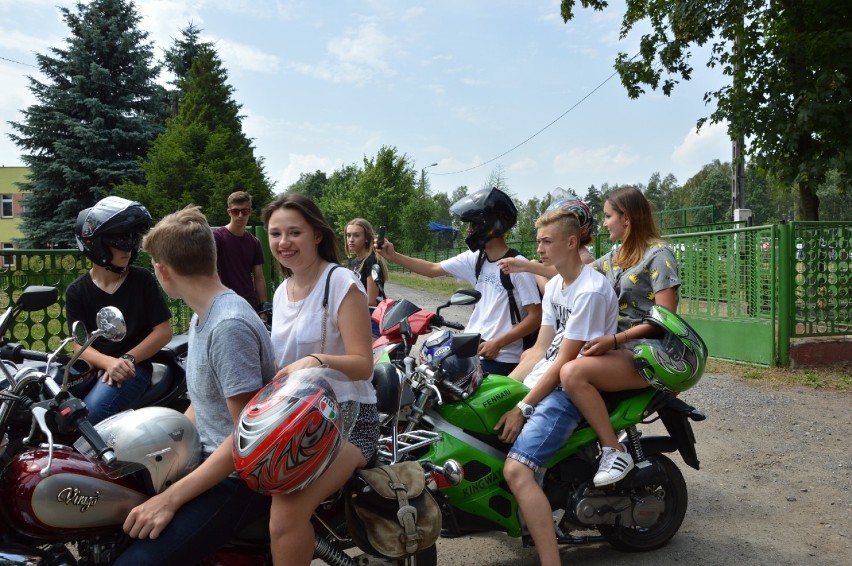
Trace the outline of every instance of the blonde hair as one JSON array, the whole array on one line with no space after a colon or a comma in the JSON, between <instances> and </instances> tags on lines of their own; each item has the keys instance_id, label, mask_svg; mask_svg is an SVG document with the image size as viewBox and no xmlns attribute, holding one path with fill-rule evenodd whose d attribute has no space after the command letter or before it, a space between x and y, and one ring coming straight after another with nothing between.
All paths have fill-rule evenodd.
<instances>
[{"instance_id":1,"label":"blonde hair","mask_svg":"<svg viewBox=\"0 0 852 566\"><path fill-rule=\"evenodd\" d=\"M360 262L358 267L359 274L368 258L372 255L379 265L382 272L382 276L384 280L388 280L388 272L386 264L383 258L376 253L373 245L373 241L376 237L376 233L371 223L367 220L363 218L355 218L348 223L344 229L344 243L346 240L346 229L350 226L358 226L364 231L365 241L368 250L368 254ZM351 259L352 255L349 251L347 245L346 249L347 257Z\"/></svg>"},{"instance_id":2,"label":"blonde hair","mask_svg":"<svg viewBox=\"0 0 852 566\"><path fill-rule=\"evenodd\" d=\"M631 186L623 186L613 191L607 195L606 200L615 211L625 217L629 222L625 228L625 233L622 239L622 243L613 259L614 263L624 270L640 263L648 247L654 244L661 243L662 239L651 209L651 205L644 195L638 188Z\"/></svg>"},{"instance_id":3,"label":"blonde hair","mask_svg":"<svg viewBox=\"0 0 852 566\"><path fill-rule=\"evenodd\" d=\"M553 224L558 224L560 229L567 235L574 235L579 237L581 229L579 219L576 213L570 210L563 208L547 211L537 219L535 223L536 229Z\"/></svg>"},{"instance_id":4,"label":"blonde hair","mask_svg":"<svg viewBox=\"0 0 852 566\"><path fill-rule=\"evenodd\" d=\"M176 273L183 276L209 276L216 273L216 247L212 231L205 216L198 206L190 205L183 209L168 215L158 222L144 237L142 246L155 262L166 264Z\"/></svg>"}]
</instances>

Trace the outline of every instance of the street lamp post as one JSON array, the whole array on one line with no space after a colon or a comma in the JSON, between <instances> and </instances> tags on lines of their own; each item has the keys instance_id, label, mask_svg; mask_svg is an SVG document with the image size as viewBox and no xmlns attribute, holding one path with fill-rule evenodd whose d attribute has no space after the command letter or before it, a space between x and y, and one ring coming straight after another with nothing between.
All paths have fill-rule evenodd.
<instances>
[{"instance_id":1,"label":"street lamp post","mask_svg":"<svg viewBox=\"0 0 852 566\"><path fill-rule=\"evenodd\" d=\"M425 170L431 167L439 165L437 164L439 163L435 162L421 169L421 186L424 191L425 191Z\"/></svg>"}]
</instances>

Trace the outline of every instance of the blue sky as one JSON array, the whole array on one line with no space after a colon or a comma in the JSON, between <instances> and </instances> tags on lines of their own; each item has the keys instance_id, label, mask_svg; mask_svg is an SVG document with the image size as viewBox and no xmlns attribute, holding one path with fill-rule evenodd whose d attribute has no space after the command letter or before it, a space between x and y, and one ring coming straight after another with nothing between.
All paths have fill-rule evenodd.
<instances>
[{"instance_id":1,"label":"blue sky","mask_svg":"<svg viewBox=\"0 0 852 566\"><path fill-rule=\"evenodd\" d=\"M730 161L730 146L725 125L706 126L696 136L695 121L713 111L703 103L703 93L728 82L719 71L706 69L706 52L695 53L693 80L680 84L669 98L656 91L632 101L612 72L617 52L636 53L639 33L619 41L623 2L615 0L604 13L577 8L575 19L566 25L560 18L558 0L537 2L493 0L375 1L142 0L136 5L158 58L190 21L203 29L202 38L216 43L245 118L242 124L280 192L305 172L327 171L371 157L385 144L410 157L418 170L436 162L426 172L432 190L450 193L461 184L478 189L498 168L511 191L523 199L544 195L558 185L584 194L589 185L646 183L653 173L674 174L681 184L714 159ZM33 55L62 44L69 32L55 6L75 6L66 0L0 0L0 166L22 165L19 149L8 139L8 120L21 121L20 111L36 101L27 90L26 75L40 76Z\"/></svg>"}]
</instances>

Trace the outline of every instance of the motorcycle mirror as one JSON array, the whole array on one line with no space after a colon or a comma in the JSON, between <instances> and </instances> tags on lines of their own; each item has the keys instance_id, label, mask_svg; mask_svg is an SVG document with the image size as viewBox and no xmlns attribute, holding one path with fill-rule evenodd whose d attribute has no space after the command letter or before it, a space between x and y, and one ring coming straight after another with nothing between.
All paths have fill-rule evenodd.
<instances>
[{"instance_id":1,"label":"motorcycle mirror","mask_svg":"<svg viewBox=\"0 0 852 566\"><path fill-rule=\"evenodd\" d=\"M476 356L478 352L480 340L480 333L454 333L452 339L450 349L458 358L467 358Z\"/></svg>"},{"instance_id":2,"label":"motorcycle mirror","mask_svg":"<svg viewBox=\"0 0 852 566\"><path fill-rule=\"evenodd\" d=\"M97 325L100 335L109 340L115 342L120 341L126 336L127 328L123 315L117 307L107 306L99 310L96 316Z\"/></svg>"},{"instance_id":3,"label":"motorcycle mirror","mask_svg":"<svg viewBox=\"0 0 852 566\"><path fill-rule=\"evenodd\" d=\"M459 289L450 297L450 305L471 305L477 303L481 298L481 293L474 289Z\"/></svg>"},{"instance_id":4,"label":"motorcycle mirror","mask_svg":"<svg viewBox=\"0 0 852 566\"><path fill-rule=\"evenodd\" d=\"M75 321L72 326L71 333L74 341L79 345L84 344L88 338L88 331L85 325L82 321Z\"/></svg>"}]
</instances>

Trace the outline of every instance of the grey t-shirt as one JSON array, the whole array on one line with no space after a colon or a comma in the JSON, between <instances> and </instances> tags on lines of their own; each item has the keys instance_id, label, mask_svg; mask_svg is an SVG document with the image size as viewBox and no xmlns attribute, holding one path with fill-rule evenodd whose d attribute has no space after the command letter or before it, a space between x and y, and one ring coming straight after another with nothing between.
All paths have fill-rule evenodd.
<instances>
[{"instance_id":1,"label":"grey t-shirt","mask_svg":"<svg viewBox=\"0 0 852 566\"><path fill-rule=\"evenodd\" d=\"M593 268L604 274L618 295L619 309L618 331L622 331L641 323L643 319L650 311L655 302L655 294L660 291L680 285L676 260L671 248L661 243L657 243L648 246L640 263L627 269L620 268L613 260L617 253L617 249L597 259L593 264Z\"/></svg>"},{"instance_id":2,"label":"grey t-shirt","mask_svg":"<svg viewBox=\"0 0 852 566\"><path fill-rule=\"evenodd\" d=\"M216 295L210 305L206 317L199 323L198 315L194 314L190 323L186 372L188 392L195 415L195 423L201 439L204 458L208 457L233 431L234 424L227 406L227 399L240 394L256 391L271 380L277 370L268 331L258 316L247 302L233 291L229 290Z\"/></svg>"}]
</instances>

